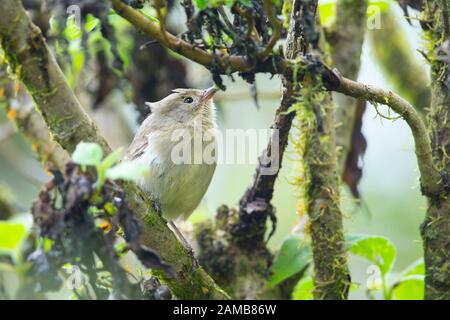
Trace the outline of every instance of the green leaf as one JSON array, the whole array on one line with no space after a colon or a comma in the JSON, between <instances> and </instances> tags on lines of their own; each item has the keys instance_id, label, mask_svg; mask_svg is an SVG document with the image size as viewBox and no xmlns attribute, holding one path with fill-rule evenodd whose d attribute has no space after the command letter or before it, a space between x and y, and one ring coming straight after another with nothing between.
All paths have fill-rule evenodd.
<instances>
[{"instance_id":1,"label":"green leaf","mask_svg":"<svg viewBox=\"0 0 450 320\"><path fill-rule=\"evenodd\" d=\"M420 258L407 267L402 273L402 276L419 275L424 275L425 273L425 267L423 258Z\"/></svg>"},{"instance_id":2,"label":"green leaf","mask_svg":"<svg viewBox=\"0 0 450 320\"><path fill-rule=\"evenodd\" d=\"M280 7L281 3L281 0L272 0L272 2L276 7Z\"/></svg>"},{"instance_id":3,"label":"green leaf","mask_svg":"<svg viewBox=\"0 0 450 320\"><path fill-rule=\"evenodd\" d=\"M283 243L274 260L271 270L271 275L268 280L267 287L270 288L276 285L282 281L299 272L307 266L311 258L311 250L309 245L303 245L300 237L291 235L286 238Z\"/></svg>"},{"instance_id":4,"label":"green leaf","mask_svg":"<svg viewBox=\"0 0 450 320\"><path fill-rule=\"evenodd\" d=\"M424 300L424 286L425 288L424 280L424 275L411 275L401 278L398 283L395 287L393 291L393 298L396 300Z\"/></svg>"},{"instance_id":5,"label":"green leaf","mask_svg":"<svg viewBox=\"0 0 450 320\"><path fill-rule=\"evenodd\" d=\"M28 233L26 228L24 224L17 223L9 221L0 221L0 255L5 254L13 256L16 256L23 242L26 238Z\"/></svg>"},{"instance_id":6,"label":"green leaf","mask_svg":"<svg viewBox=\"0 0 450 320\"><path fill-rule=\"evenodd\" d=\"M44 252L48 252L50 251L53 244L53 241L51 239L47 238L43 238L42 241L43 239L42 249L43 247Z\"/></svg>"},{"instance_id":7,"label":"green leaf","mask_svg":"<svg viewBox=\"0 0 450 320\"><path fill-rule=\"evenodd\" d=\"M295 300L312 300L313 298L313 292L312 294L314 287L313 280L311 276L307 276L307 277L302 278L297 284L294 289L292 295L292 299Z\"/></svg>"},{"instance_id":8,"label":"green leaf","mask_svg":"<svg viewBox=\"0 0 450 320\"><path fill-rule=\"evenodd\" d=\"M240 0L240 3L245 6L251 8L253 7L252 1L250 0Z\"/></svg>"},{"instance_id":9,"label":"green leaf","mask_svg":"<svg viewBox=\"0 0 450 320\"><path fill-rule=\"evenodd\" d=\"M336 13L336 3L325 3L319 5L319 11L320 15L321 25L326 26L330 25L335 21Z\"/></svg>"},{"instance_id":10,"label":"green leaf","mask_svg":"<svg viewBox=\"0 0 450 320\"><path fill-rule=\"evenodd\" d=\"M126 248L127 248L127 244L126 242L122 242L115 245L115 250L119 257L119 258L123 256L124 256L127 251Z\"/></svg>"},{"instance_id":11,"label":"green leaf","mask_svg":"<svg viewBox=\"0 0 450 320\"><path fill-rule=\"evenodd\" d=\"M66 22L66 26L63 32L63 36L69 41L73 41L79 39L82 35L82 31L77 24L75 17L72 15L67 18Z\"/></svg>"},{"instance_id":12,"label":"green leaf","mask_svg":"<svg viewBox=\"0 0 450 320\"><path fill-rule=\"evenodd\" d=\"M80 142L76 147L75 151L72 155L72 160L76 163L82 165L96 165L100 164L103 156L103 152L101 148L98 144L94 143Z\"/></svg>"},{"instance_id":13,"label":"green leaf","mask_svg":"<svg viewBox=\"0 0 450 320\"><path fill-rule=\"evenodd\" d=\"M393 298L396 300L424 300L424 278L425 268L423 259L419 259L413 263L406 268L401 274L400 278L395 285L393 291Z\"/></svg>"},{"instance_id":14,"label":"green leaf","mask_svg":"<svg viewBox=\"0 0 450 320\"><path fill-rule=\"evenodd\" d=\"M388 9L389 9L390 5L388 1L384 1L383 0L379 1L370 1L369 4L368 8L367 13L370 18L372 16L377 12L371 11L371 7L374 6L378 7L378 9L382 12Z\"/></svg>"},{"instance_id":15,"label":"green leaf","mask_svg":"<svg viewBox=\"0 0 450 320\"><path fill-rule=\"evenodd\" d=\"M123 148L121 147L112 152L101 162L100 166L105 169L105 170L110 168L114 165L119 161L121 156L123 152Z\"/></svg>"},{"instance_id":16,"label":"green leaf","mask_svg":"<svg viewBox=\"0 0 450 320\"><path fill-rule=\"evenodd\" d=\"M193 224L201 223L202 222L208 219L209 217L210 210L209 209L207 206L200 206L189 216L188 221Z\"/></svg>"},{"instance_id":17,"label":"green leaf","mask_svg":"<svg viewBox=\"0 0 450 320\"><path fill-rule=\"evenodd\" d=\"M383 275L387 274L392 267L396 254L396 250L393 244L386 238L378 236L370 236L366 237L362 236L362 238L358 240L354 241L350 248L350 252L361 257L366 259L379 267Z\"/></svg>"},{"instance_id":18,"label":"green leaf","mask_svg":"<svg viewBox=\"0 0 450 320\"><path fill-rule=\"evenodd\" d=\"M232 6L232 4L236 1L232 0L206 0L206 6L212 8L216 8L223 5L230 7Z\"/></svg>"},{"instance_id":19,"label":"green leaf","mask_svg":"<svg viewBox=\"0 0 450 320\"><path fill-rule=\"evenodd\" d=\"M336 16L336 0L324 0L320 1L319 8L318 6L320 19L321 21L321 25L326 26L331 26L335 22ZM372 17L377 12L372 8L377 7L382 12L389 8L389 1L369 1L369 4L367 12L367 17ZM278 1L274 0L272 1Z\"/></svg>"},{"instance_id":20,"label":"green leaf","mask_svg":"<svg viewBox=\"0 0 450 320\"><path fill-rule=\"evenodd\" d=\"M101 21L93 16L94 15L88 14L86 19L85 28L86 32L90 32L95 29L97 25L99 25L100 22Z\"/></svg>"},{"instance_id":21,"label":"green leaf","mask_svg":"<svg viewBox=\"0 0 450 320\"><path fill-rule=\"evenodd\" d=\"M106 171L106 177L113 180L119 179L128 180L137 180L141 178L149 173L149 168L147 165L140 163L131 161L129 162L123 162L111 168Z\"/></svg>"},{"instance_id":22,"label":"green leaf","mask_svg":"<svg viewBox=\"0 0 450 320\"><path fill-rule=\"evenodd\" d=\"M194 0L194 2L195 4L198 9L202 10L207 8L208 4L207 0Z\"/></svg>"},{"instance_id":23,"label":"green leaf","mask_svg":"<svg viewBox=\"0 0 450 320\"><path fill-rule=\"evenodd\" d=\"M119 161L120 158L123 151L123 148L118 148L107 156L97 167L98 180L97 183L97 189L99 189L103 186L106 174L106 171Z\"/></svg>"},{"instance_id":24,"label":"green leaf","mask_svg":"<svg viewBox=\"0 0 450 320\"><path fill-rule=\"evenodd\" d=\"M105 212L112 216L117 212L117 210L115 206L110 202L106 202L104 206Z\"/></svg>"},{"instance_id":25,"label":"green leaf","mask_svg":"<svg viewBox=\"0 0 450 320\"><path fill-rule=\"evenodd\" d=\"M68 50L69 55L70 53L72 71L73 75L73 79L71 79L71 85L72 87L76 87L79 77L79 75L84 65L85 57L84 51L82 50L81 45L81 40L76 40L78 41L73 41L69 43Z\"/></svg>"},{"instance_id":26,"label":"green leaf","mask_svg":"<svg viewBox=\"0 0 450 320\"><path fill-rule=\"evenodd\" d=\"M358 241L371 237L370 235L362 234L349 234L345 235L345 246L346 250L350 250L351 247Z\"/></svg>"}]
</instances>

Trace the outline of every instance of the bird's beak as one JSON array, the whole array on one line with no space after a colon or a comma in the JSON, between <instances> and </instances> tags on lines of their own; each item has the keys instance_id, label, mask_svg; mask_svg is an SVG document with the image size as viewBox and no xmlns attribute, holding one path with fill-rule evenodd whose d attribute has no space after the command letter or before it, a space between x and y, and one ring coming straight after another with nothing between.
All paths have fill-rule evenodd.
<instances>
[{"instance_id":1,"label":"bird's beak","mask_svg":"<svg viewBox=\"0 0 450 320\"><path fill-rule=\"evenodd\" d=\"M202 98L202 102L206 102L210 100L219 89L214 86L203 91Z\"/></svg>"}]
</instances>

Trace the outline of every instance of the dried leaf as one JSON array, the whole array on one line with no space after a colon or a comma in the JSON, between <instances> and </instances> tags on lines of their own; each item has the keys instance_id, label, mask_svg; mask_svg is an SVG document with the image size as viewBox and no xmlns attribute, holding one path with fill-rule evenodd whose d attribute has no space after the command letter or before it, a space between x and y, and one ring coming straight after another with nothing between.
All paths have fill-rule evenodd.
<instances>
[{"instance_id":1,"label":"dried leaf","mask_svg":"<svg viewBox=\"0 0 450 320\"><path fill-rule=\"evenodd\" d=\"M366 101L358 101L357 106L354 128L353 127L351 146L347 156L345 168L343 174L343 181L349 186L352 193L355 198L359 198L360 194L359 193L358 186L363 174L362 168L359 165L359 159L363 157L365 152L367 148L367 142L361 130L362 128L362 120L364 113L366 109Z\"/></svg>"}]
</instances>

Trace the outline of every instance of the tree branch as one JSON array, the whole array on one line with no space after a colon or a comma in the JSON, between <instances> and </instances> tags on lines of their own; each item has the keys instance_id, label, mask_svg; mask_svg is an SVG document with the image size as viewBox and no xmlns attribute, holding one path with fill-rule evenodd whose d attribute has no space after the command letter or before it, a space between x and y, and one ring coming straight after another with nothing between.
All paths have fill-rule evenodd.
<instances>
[{"instance_id":1,"label":"tree branch","mask_svg":"<svg viewBox=\"0 0 450 320\"><path fill-rule=\"evenodd\" d=\"M121 16L140 30L146 33L166 47L183 56L206 67L210 67L212 64L214 59L213 55L197 47L196 47L166 31L164 33L162 28L151 21L141 13L119 0L111 0L113 9ZM252 65L246 61L245 57L224 54L220 58L222 71L224 72L227 66L229 65L233 71L247 71L251 69Z\"/></svg>"},{"instance_id":2,"label":"tree branch","mask_svg":"<svg viewBox=\"0 0 450 320\"><path fill-rule=\"evenodd\" d=\"M433 155L442 171L444 191L440 193L427 195L429 202L427 213L421 227L421 233L423 241L425 268L425 299L450 300L450 190L449 186L450 168L450 142L448 138L450 134L450 74L448 54L444 54L443 56L429 60L431 68L431 107L427 109L429 128L431 132L431 146ZM435 57L440 52L448 50L448 38L446 38L446 24L443 20L444 16L443 11L448 12L449 8L447 2L426 0L421 17L427 22L422 24L427 42L426 47L430 49L427 53L430 57Z\"/></svg>"},{"instance_id":3,"label":"tree branch","mask_svg":"<svg viewBox=\"0 0 450 320\"><path fill-rule=\"evenodd\" d=\"M283 90L280 106L276 110L275 118L271 127L272 129L276 130L272 135L266 148L260 156L253 181L240 200L239 205L239 213L241 219L253 220L252 224L249 223L245 224L257 230L257 232L247 232L250 230L243 230L243 233L247 233L259 241L263 240L266 228L265 227L268 214L275 225L276 218L274 214L271 202L273 195L275 182L282 165L283 156L288 143L288 139L293 120L295 116L295 112L289 112L290 107L296 102L295 91L299 89L293 86L294 79L288 78L282 76ZM300 46L301 36L299 30L291 30L288 34L286 46L285 58L291 60L301 57L302 54ZM273 5L265 0L264 4L265 8ZM272 157L274 153L277 153L276 163L274 163ZM278 146L277 150L272 150L272 146ZM268 175L268 170L273 171ZM275 230L274 224L272 232ZM271 13L273 15L273 7Z\"/></svg>"},{"instance_id":4,"label":"tree branch","mask_svg":"<svg viewBox=\"0 0 450 320\"><path fill-rule=\"evenodd\" d=\"M434 204L445 192L445 184L434 162L431 150L431 146L425 125L415 109L406 101L399 96L389 91L357 83L333 72L329 67L319 61L306 56L297 57L295 61L270 55L262 61L250 62L244 57L224 54L219 57L218 71L222 73L237 72L266 72L282 75L288 81L301 81L307 72L319 75L323 85L327 90L339 92L349 96L387 105L402 116L411 128L415 143L415 150L421 177L422 190ZM119 0L112 0L113 8L123 17L139 29L151 36L163 45L187 58L208 68L212 66L213 58L211 54L175 37L168 33L165 41L158 26L150 21L139 12L124 4ZM426 261L427 266L429 291L428 296L438 296L440 288L449 288L439 282L438 278L442 270L432 271L432 265L441 265L446 257L431 258L442 246L449 242L444 238L439 245L433 246L431 239L426 241ZM423 233L425 240L428 233L432 232L431 222L437 220L442 227L448 219L448 213L432 205L428 215ZM447 102L447 95L440 94L446 89L442 89L436 83L434 92L438 99L433 104L438 115L440 109L446 112L446 108L440 107L442 100L442 105ZM423 7L423 1L417 0L399 0L400 4L406 9L406 4L418 10ZM438 67L435 74L442 74L443 67ZM446 131L445 125L443 128L437 128L436 132ZM435 151L438 155L443 153L441 149ZM447 238L449 234L444 232L442 236ZM445 114L441 118L447 118Z\"/></svg>"},{"instance_id":5,"label":"tree branch","mask_svg":"<svg viewBox=\"0 0 450 320\"><path fill-rule=\"evenodd\" d=\"M275 218L271 202L273 195L275 182L282 165L283 155L288 143L289 132L296 112L287 112L295 101L292 83L287 80L283 80L283 93L280 105L277 109L272 127L275 130L272 135L265 150L263 152L259 159L252 183L239 201L239 209L240 219L244 220L252 220L254 223L243 223L248 228L241 230L243 234L247 234L247 240L260 242L264 240L267 216L271 217L273 223L275 224ZM279 147L272 151L273 146ZM274 224L272 233L276 227ZM254 232L248 232L251 228ZM275 158L271 157L275 154Z\"/></svg>"},{"instance_id":6,"label":"tree branch","mask_svg":"<svg viewBox=\"0 0 450 320\"><path fill-rule=\"evenodd\" d=\"M312 61L306 56L296 57L295 62L287 59L270 57L264 61L253 65L248 62L245 57L237 56L223 55L220 60L223 67L222 73L226 72L225 66L229 66L228 72L245 72L251 70L255 72L268 72L274 74L282 74L287 80L301 81L305 73L296 71L301 64L303 69L314 68L314 73L320 75L324 86L327 90L339 92L355 98L366 98L371 101L387 105L404 117L413 132L416 146L416 152L424 190L427 193L439 193L442 189L440 176L433 162L430 152L431 147L426 145L427 140L425 126L415 110L411 105L399 96L389 91L357 83L337 74L322 62L316 60ZM117 13L141 30L153 37L165 46L189 59L207 67L211 66L213 58L210 54L168 33L169 43L165 43L159 27L138 11L124 4L119 0L111 0Z\"/></svg>"},{"instance_id":7,"label":"tree branch","mask_svg":"<svg viewBox=\"0 0 450 320\"><path fill-rule=\"evenodd\" d=\"M26 87L29 94L33 97L36 107L44 119L54 139L68 152L72 152L77 144L81 141L97 142L107 154L111 151L107 143L98 133L94 124L85 112L69 86L47 45L39 29L29 19L19 0L2 0L0 4L0 10L4 16L0 21L0 41L11 70L19 77ZM130 207L140 218L143 223L144 230L141 239L142 243L157 251L164 261L173 267L177 275L176 280L156 270L152 270L164 279L174 294L181 299L224 299L228 297L202 268L193 271L194 264L191 256L166 225L166 221L153 210L151 202L146 194L133 183L125 182L121 184Z\"/></svg>"},{"instance_id":8,"label":"tree branch","mask_svg":"<svg viewBox=\"0 0 450 320\"><path fill-rule=\"evenodd\" d=\"M425 125L421 117L411 104L391 91L380 89L370 85L365 85L345 78L340 75L340 84L336 91L357 98L366 100L375 103L383 104L388 106L402 117L408 124L412 132L415 143L415 151L418 163L420 173L423 192L427 195L434 195L442 193L442 180L439 172L437 169L432 156L431 142Z\"/></svg>"},{"instance_id":9,"label":"tree branch","mask_svg":"<svg viewBox=\"0 0 450 320\"><path fill-rule=\"evenodd\" d=\"M272 0L262 0L264 8L268 16L268 19L272 27L272 34L266 46L263 50L259 52L257 56L259 59L263 59L271 54L274 47L281 36L282 26L282 22L278 19L274 10L274 6Z\"/></svg>"},{"instance_id":10,"label":"tree branch","mask_svg":"<svg viewBox=\"0 0 450 320\"><path fill-rule=\"evenodd\" d=\"M336 139L334 107L330 92L324 92L321 75L306 70L303 81L297 85L296 95L297 101L292 107L296 112L299 128L299 134L296 138L294 147L300 158L301 166L298 189L301 195L299 201L299 214L307 214L309 221L309 228L314 266L314 299L324 299L343 300L347 299L350 283L350 277L347 261L347 255L344 244L344 237L342 215L340 208L338 179L336 167ZM318 0L308 1L294 0L288 33L288 41L293 38L291 46L286 46L299 54L312 54L322 58L321 48L319 46L320 31L315 18ZM309 18L311 23L305 23Z\"/></svg>"}]
</instances>

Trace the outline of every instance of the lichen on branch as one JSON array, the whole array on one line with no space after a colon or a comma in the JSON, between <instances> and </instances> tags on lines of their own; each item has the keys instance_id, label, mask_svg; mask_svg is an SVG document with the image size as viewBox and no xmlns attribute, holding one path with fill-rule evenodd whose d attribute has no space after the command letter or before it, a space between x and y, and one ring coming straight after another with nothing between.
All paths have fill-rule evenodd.
<instances>
[{"instance_id":1,"label":"lichen on branch","mask_svg":"<svg viewBox=\"0 0 450 320\"><path fill-rule=\"evenodd\" d=\"M289 111L296 113L296 124L299 130L298 136L294 136L294 148L301 164L296 185L299 189L300 197L298 206L301 210L300 215L307 214L309 221L309 228L314 266L314 299L332 299L336 300L347 299L350 283L350 279L344 242L342 214L340 209L338 179L336 167L336 152L334 107L330 92L325 90L320 73L312 72L299 63L295 65L293 79L297 79L296 74L303 74L301 82L293 81L295 101ZM290 19L289 34L288 40L291 60L300 54L309 52L319 58L321 53L318 43L307 39L318 39L320 34L316 27L314 19L311 25L306 26L302 23L306 15L315 15L317 1L308 1L294 0L292 14ZM309 33L309 37L304 36Z\"/></svg>"}]
</instances>

